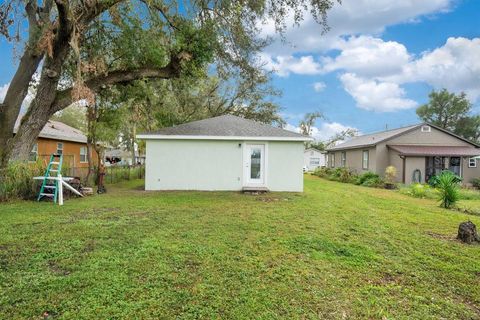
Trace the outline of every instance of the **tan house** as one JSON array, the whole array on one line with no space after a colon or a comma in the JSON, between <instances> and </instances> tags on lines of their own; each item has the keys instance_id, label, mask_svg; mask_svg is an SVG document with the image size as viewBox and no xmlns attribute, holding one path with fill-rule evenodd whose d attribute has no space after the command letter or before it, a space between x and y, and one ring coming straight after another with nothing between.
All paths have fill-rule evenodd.
<instances>
[{"instance_id":1,"label":"tan house","mask_svg":"<svg viewBox=\"0 0 480 320\"><path fill-rule=\"evenodd\" d=\"M434 175L446 169L451 171L462 177L465 184L469 184L472 179L480 176L480 165L474 157L480 155L480 150L478 145L456 135L449 131L427 123L415 125L366 135L355 137L348 141L327 149L327 166L332 168L341 167L347 167L359 173L370 171L382 176L389 165L397 168L397 181L408 184L414 182L426 182Z\"/></svg>"},{"instance_id":2,"label":"tan house","mask_svg":"<svg viewBox=\"0 0 480 320\"><path fill-rule=\"evenodd\" d=\"M64 167L73 168L88 168L87 147L87 137L79 130L60 122L49 120L40 133L34 146L30 154L29 161L35 161L40 158L45 161L49 160L51 153L63 154L63 161ZM96 163L97 157L95 151L92 150L93 155L93 159ZM14 133L18 130L16 125Z\"/></svg>"}]
</instances>

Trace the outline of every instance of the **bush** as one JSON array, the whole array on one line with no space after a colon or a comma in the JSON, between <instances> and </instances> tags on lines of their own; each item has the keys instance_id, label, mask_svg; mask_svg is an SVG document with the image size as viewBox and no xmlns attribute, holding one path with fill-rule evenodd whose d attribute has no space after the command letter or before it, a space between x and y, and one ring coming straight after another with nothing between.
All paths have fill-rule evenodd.
<instances>
[{"instance_id":1,"label":"bush","mask_svg":"<svg viewBox=\"0 0 480 320\"><path fill-rule=\"evenodd\" d=\"M347 183L352 183L356 180L357 176L354 172L347 168L341 167L340 168L336 168L331 175L332 179L340 182Z\"/></svg>"},{"instance_id":2,"label":"bush","mask_svg":"<svg viewBox=\"0 0 480 320\"><path fill-rule=\"evenodd\" d=\"M385 171L385 183L393 185L394 184L395 184L397 173L397 169L393 166L388 166Z\"/></svg>"},{"instance_id":3,"label":"bush","mask_svg":"<svg viewBox=\"0 0 480 320\"><path fill-rule=\"evenodd\" d=\"M475 178L471 180L471 182L474 188L479 189L480 189L480 178Z\"/></svg>"},{"instance_id":4,"label":"bush","mask_svg":"<svg viewBox=\"0 0 480 320\"><path fill-rule=\"evenodd\" d=\"M408 192L411 196L418 198L425 198L431 189L432 188L428 185L426 185L418 183L415 183L410 185Z\"/></svg>"},{"instance_id":5,"label":"bush","mask_svg":"<svg viewBox=\"0 0 480 320\"><path fill-rule=\"evenodd\" d=\"M313 175L315 175L322 178L330 178L330 174L331 175L333 170L329 168L323 167L322 168L318 167L317 167L313 173Z\"/></svg>"},{"instance_id":6,"label":"bush","mask_svg":"<svg viewBox=\"0 0 480 320\"><path fill-rule=\"evenodd\" d=\"M439 175L437 176L436 185L437 191L438 189L439 198L442 207L446 208L450 208L458 201L460 197L459 188L459 183L461 179L450 171L444 171Z\"/></svg>"},{"instance_id":7,"label":"bush","mask_svg":"<svg viewBox=\"0 0 480 320\"><path fill-rule=\"evenodd\" d=\"M41 176L45 175L46 165L40 160L34 163L24 162L15 162L9 163L5 172L4 180L2 184L0 184L0 201L6 201L20 198L27 199L31 199L35 198L39 181L31 179L35 176Z\"/></svg>"},{"instance_id":8,"label":"bush","mask_svg":"<svg viewBox=\"0 0 480 320\"><path fill-rule=\"evenodd\" d=\"M355 184L370 187L382 187L384 186L384 182L382 178L377 174L369 171L357 177Z\"/></svg>"}]
</instances>

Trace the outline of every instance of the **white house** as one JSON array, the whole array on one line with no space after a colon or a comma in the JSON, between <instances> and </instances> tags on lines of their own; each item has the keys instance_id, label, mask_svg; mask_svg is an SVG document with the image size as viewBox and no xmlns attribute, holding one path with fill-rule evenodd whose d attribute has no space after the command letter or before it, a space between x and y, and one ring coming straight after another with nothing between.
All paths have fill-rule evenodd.
<instances>
[{"instance_id":1,"label":"white house","mask_svg":"<svg viewBox=\"0 0 480 320\"><path fill-rule=\"evenodd\" d=\"M261 190L303 192L303 176L302 172L303 162L304 142L312 139L300 134L231 115L225 115L218 117L197 121L162 129L156 132L139 134L137 138L146 140L146 167L145 190Z\"/></svg>"},{"instance_id":2,"label":"white house","mask_svg":"<svg viewBox=\"0 0 480 320\"><path fill-rule=\"evenodd\" d=\"M326 153L314 148L307 148L304 152L304 167L306 171L313 171L318 167L322 167L326 165L325 155Z\"/></svg>"}]
</instances>

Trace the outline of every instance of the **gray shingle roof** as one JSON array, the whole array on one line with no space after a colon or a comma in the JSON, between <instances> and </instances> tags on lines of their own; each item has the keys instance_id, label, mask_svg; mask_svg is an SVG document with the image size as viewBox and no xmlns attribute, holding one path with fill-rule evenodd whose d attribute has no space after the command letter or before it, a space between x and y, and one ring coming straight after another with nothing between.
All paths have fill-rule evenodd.
<instances>
[{"instance_id":1,"label":"gray shingle roof","mask_svg":"<svg viewBox=\"0 0 480 320\"><path fill-rule=\"evenodd\" d=\"M255 137L278 138L293 138L309 140L310 138L301 134L268 125L254 121L231 115L223 115L217 117L196 121L179 125L172 127L163 128L155 132L143 133L138 135L139 138L154 138L160 136L186 136L190 137L197 136L220 137Z\"/></svg>"},{"instance_id":2,"label":"gray shingle roof","mask_svg":"<svg viewBox=\"0 0 480 320\"><path fill-rule=\"evenodd\" d=\"M404 133L415 128L420 126L422 124L418 124L410 126L389 130L375 133L354 137L351 139L334 147L328 148L328 151L348 149L352 148L356 148L376 145L376 144L389 139L393 137Z\"/></svg>"},{"instance_id":3,"label":"gray shingle roof","mask_svg":"<svg viewBox=\"0 0 480 320\"><path fill-rule=\"evenodd\" d=\"M82 143L87 143L87 137L79 130L65 124L57 121L49 120L39 134L39 138L51 139L65 141L70 141ZM14 130L15 134L17 132L20 121L18 120L16 124Z\"/></svg>"}]
</instances>

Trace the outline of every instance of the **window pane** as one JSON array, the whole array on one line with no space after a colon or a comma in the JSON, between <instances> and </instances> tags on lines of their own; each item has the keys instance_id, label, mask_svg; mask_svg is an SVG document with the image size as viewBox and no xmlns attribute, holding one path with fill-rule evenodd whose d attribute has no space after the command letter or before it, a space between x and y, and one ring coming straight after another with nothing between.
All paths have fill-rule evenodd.
<instances>
[{"instance_id":1,"label":"window pane","mask_svg":"<svg viewBox=\"0 0 480 320\"><path fill-rule=\"evenodd\" d=\"M261 177L261 149L257 148L252 148L251 150L251 154L250 177L252 179L260 179Z\"/></svg>"}]
</instances>

